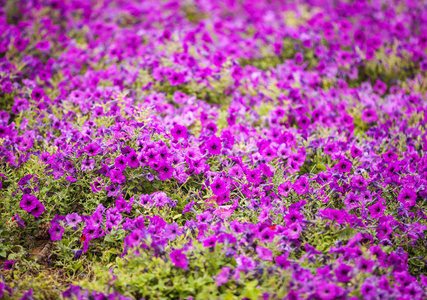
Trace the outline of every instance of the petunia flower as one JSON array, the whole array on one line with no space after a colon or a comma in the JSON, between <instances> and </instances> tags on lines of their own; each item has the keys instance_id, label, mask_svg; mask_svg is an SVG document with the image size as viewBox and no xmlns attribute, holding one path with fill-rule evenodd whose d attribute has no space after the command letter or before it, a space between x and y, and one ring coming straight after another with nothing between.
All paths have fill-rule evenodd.
<instances>
[{"instance_id":1,"label":"petunia flower","mask_svg":"<svg viewBox=\"0 0 427 300\"><path fill-rule=\"evenodd\" d=\"M344 264L340 264L338 268L335 270L335 274L337 278L338 282L346 282L350 280L351 278L351 271L354 269L348 265Z\"/></svg>"},{"instance_id":2,"label":"petunia flower","mask_svg":"<svg viewBox=\"0 0 427 300\"><path fill-rule=\"evenodd\" d=\"M231 268L229 267L222 267L221 271L216 277L216 284L219 286L228 282L230 276L230 272Z\"/></svg>"},{"instance_id":3,"label":"petunia flower","mask_svg":"<svg viewBox=\"0 0 427 300\"><path fill-rule=\"evenodd\" d=\"M272 251L264 247L260 246L256 246L256 251L259 256L262 260L272 261L273 260Z\"/></svg>"},{"instance_id":4,"label":"petunia flower","mask_svg":"<svg viewBox=\"0 0 427 300\"><path fill-rule=\"evenodd\" d=\"M186 139L187 137L187 128L184 126L177 124L171 129L171 134L174 139L178 140L182 138L182 139Z\"/></svg>"},{"instance_id":5,"label":"petunia flower","mask_svg":"<svg viewBox=\"0 0 427 300\"><path fill-rule=\"evenodd\" d=\"M13 260L7 260L4 262L3 269L7 270L11 270L13 267L15 263L15 261Z\"/></svg>"},{"instance_id":6,"label":"petunia flower","mask_svg":"<svg viewBox=\"0 0 427 300\"><path fill-rule=\"evenodd\" d=\"M51 224L51 228L49 229L49 233L52 241L61 240L63 234L65 229L56 222L52 223Z\"/></svg>"},{"instance_id":7,"label":"petunia flower","mask_svg":"<svg viewBox=\"0 0 427 300\"><path fill-rule=\"evenodd\" d=\"M219 155L221 152L222 147L221 142L219 138L215 136L212 136L206 143L206 148L208 151L210 155Z\"/></svg>"},{"instance_id":8,"label":"petunia flower","mask_svg":"<svg viewBox=\"0 0 427 300\"><path fill-rule=\"evenodd\" d=\"M416 192L411 189L407 188L403 188L397 198L397 200L403 204L405 208L407 208L408 209L416 204L417 194Z\"/></svg>"},{"instance_id":9,"label":"petunia flower","mask_svg":"<svg viewBox=\"0 0 427 300\"><path fill-rule=\"evenodd\" d=\"M376 219L378 219L383 216L384 210L385 210L385 206L379 201L378 202L368 208L369 211L371 215L371 218Z\"/></svg>"},{"instance_id":10,"label":"petunia flower","mask_svg":"<svg viewBox=\"0 0 427 300\"><path fill-rule=\"evenodd\" d=\"M120 156L118 156L115 160L115 168L121 171L123 171L125 170L127 165L127 161L126 156L122 155Z\"/></svg>"},{"instance_id":11,"label":"petunia flower","mask_svg":"<svg viewBox=\"0 0 427 300\"><path fill-rule=\"evenodd\" d=\"M183 269L187 269L188 263L187 257L186 256L181 249L176 249L170 253L170 258L175 267L181 268Z\"/></svg>"},{"instance_id":12,"label":"petunia flower","mask_svg":"<svg viewBox=\"0 0 427 300\"><path fill-rule=\"evenodd\" d=\"M37 197L32 195L26 194L24 194L22 199L20 202L20 207L25 211L30 212L34 209L36 208L38 201Z\"/></svg>"},{"instance_id":13,"label":"petunia flower","mask_svg":"<svg viewBox=\"0 0 427 300\"><path fill-rule=\"evenodd\" d=\"M71 213L73 214L68 214L65 218L66 222L67 220L67 225L72 227L74 228L76 227L78 223L82 222L82 218L76 213Z\"/></svg>"},{"instance_id":14,"label":"petunia flower","mask_svg":"<svg viewBox=\"0 0 427 300\"><path fill-rule=\"evenodd\" d=\"M226 193L227 191L226 183L220 178L216 178L210 186L213 192L216 196L220 196Z\"/></svg>"},{"instance_id":15,"label":"petunia flower","mask_svg":"<svg viewBox=\"0 0 427 300\"><path fill-rule=\"evenodd\" d=\"M39 202L37 202L35 208L30 211L32 212L30 212L33 216L37 218L41 216L45 210L45 209L44 205Z\"/></svg>"}]
</instances>

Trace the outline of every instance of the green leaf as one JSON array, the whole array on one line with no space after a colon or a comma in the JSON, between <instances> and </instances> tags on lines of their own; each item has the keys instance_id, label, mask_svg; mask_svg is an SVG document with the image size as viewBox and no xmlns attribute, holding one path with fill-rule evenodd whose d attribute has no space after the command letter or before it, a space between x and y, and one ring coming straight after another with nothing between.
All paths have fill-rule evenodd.
<instances>
[{"instance_id":1,"label":"green leaf","mask_svg":"<svg viewBox=\"0 0 427 300\"><path fill-rule=\"evenodd\" d=\"M326 171L327 169L325 164L317 164L316 167L321 170Z\"/></svg>"},{"instance_id":2,"label":"green leaf","mask_svg":"<svg viewBox=\"0 0 427 300\"><path fill-rule=\"evenodd\" d=\"M352 238L356 235L357 231L354 228L348 227L338 233L338 237L340 240L344 240L344 241L348 240Z\"/></svg>"}]
</instances>

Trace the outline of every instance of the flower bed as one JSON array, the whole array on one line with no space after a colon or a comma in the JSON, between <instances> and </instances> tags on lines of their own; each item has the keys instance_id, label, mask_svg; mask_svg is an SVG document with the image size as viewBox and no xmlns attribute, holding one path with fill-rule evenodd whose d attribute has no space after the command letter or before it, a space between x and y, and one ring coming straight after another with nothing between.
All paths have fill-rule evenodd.
<instances>
[{"instance_id":1,"label":"flower bed","mask_svg":"<svg viewBox=\"0 0 427 300\"><path fill-rule=\"evenodd\" d=\"M427 245L425 237L427 221L427 140L426 129L427 7L419 1L324 1L180 0L110 1L8 0L0 11L0 91L0 298L10 299L424 299L427 295Z\"/></svg>"}]
</instances>

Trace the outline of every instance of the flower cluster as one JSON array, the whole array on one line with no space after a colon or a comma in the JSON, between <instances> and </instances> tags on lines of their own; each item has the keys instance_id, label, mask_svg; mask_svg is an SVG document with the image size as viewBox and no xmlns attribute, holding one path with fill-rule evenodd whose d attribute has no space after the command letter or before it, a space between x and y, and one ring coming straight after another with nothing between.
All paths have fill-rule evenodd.
<instances>
[{"instance_id":1,"label":"flower cluster","mask_svg":"<svg viewBox=\"0 0 427 300\"><path fill-rule=\"evenodd\" d=\"M0 261L4 275L0 281L0 298L131 299L424 299L427 295L427 161L426 102L427 40L427 7L418 1L349 1L209 0L84 1L11 1L0 10L0 119ZM46 289L43 279L45 272L66 280ZM29 283L16 279L30 276Z\"/></svg>"}]
</instances>

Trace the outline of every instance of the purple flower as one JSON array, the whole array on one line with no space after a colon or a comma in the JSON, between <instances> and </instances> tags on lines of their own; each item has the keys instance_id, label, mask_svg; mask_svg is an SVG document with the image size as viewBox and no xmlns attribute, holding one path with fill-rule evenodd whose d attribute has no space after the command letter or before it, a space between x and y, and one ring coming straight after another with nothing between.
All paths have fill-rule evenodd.
<instances>
[{"instance_id":1,"label":"purple flower","mask_svg":"<svg viewBox=\"0 0 427 300\"><path fill-rule=\"evenodd\" d=\"M344 201L344 202L346 205L347 210L350 210L359 207L359 204L360 196L353 193L354 192L349 192L346 197Z\"/></svg>"},{"instance_id":2,"label":"purple flower","mask_svg":"<svg viewBox=\"0 0 427 300\"><path fill-rule=\"evenodd\" d=\"M375 110L371 109L365 109L362 114L361 119L365 122L369 123L374 122L378 120L378 116Z\"/></svg>"},{"instance_id":3,"label":"purple flower","mask_svg":"<svg viewBox=\"0 0 427 300\"><path fill-rule=\"evenodd\" d=\"M165 229L164 236L168 239L172 241L178 236L179 236L182 234L182 230L180 230L179 226L176 222L174 223L165 225Z\"/></svg>"},{"instance_id":4,"label":"purple flower","mask_svg":"<svg viewBox=\"0 0 427 300\"><path fill-rule=\"evenodd\" d=\"M22 297L21 296L20 300L31 300L35 299L33 297L33 289L29 289L31 290L26 291Z\"/></svg>"},{"instance_id":5,"label":"purple flower","mask_svg":"<svg viewBox=\"0 0 427 300\"><path fill-rule=\"evenodd\" d=\"M122 194L119 194L121 195L117 198L115 203L118 210L120 212L126 211L129 214L132 208L133 197L132 199L131 197L131 201L129 203L124 199Z\"/></svg>"},{"instance_id":6,"label":"purple flower","mask_svg":"<svg viewBox=\"0 0 427 300\"><path fill-rule=\"evenodd\" d=\"M45 210L45 209L44 205L39 202L37 202L36 207L30 212L33 216L37 218L41 216Z\"/></svg>"},{"instance_id":7,"label":"purple flower","mask_svg":"<svg viewBox=\"0 0 427 300\"><path fill-rule=\"evenodd\" d=\"M109 176L111 180L112 183L124 183L126 180L125 176L123 175L122 171L115 169L114 169L109 172Z\"/></svg>"},{"instance_id":8,"label":"purple flower","mask_svg":"<svg viewBox=\"0 0 427 300\"><path fill-rule=\"evenodd\" d=\"M172 262L175 266L176 267L184 269L187 269L188 263L187 257L186 256L182 251L181 249L176 249L170 253L170 258Z\"/></svg>"},{"instance_id":9,"label":"purple flower","mask_svg":"<svg viewBox=\"0 0 427 300\"><path fill-rule=\"evenodd\" d=\"M380 240L387 239L392 231L393 231L393 229L388 222L383 222L379 224L376 229L377 234L376 237Z\"/></svg>"},{"instance_id":10,"label":"purple flower","mask_svg":"<svg viewBox=\"0 0 427 300\"><path fill-rule=\"evenodd\" d=\"M371 218L376 219L377 219L383 216L384 210L385 210L385 206L379 201L378 202L368 208L369 211L371 215Z\"/></svg>"},{"instance_id":11,"label":"purple flower","mask_svg":"<svg viewBox=\"0 0 427 300\"><path fill-rule=\"evenodd\" d=\"M293 185L293 188L298 195L300 195L304 194L308 191L309 187L309 183L306 177L299 177L301 178L297 179Z\"/></svg>"},{"instance_id":12,"label":"purple flower","mask_svg":"<svg viewBox=\"0 0 427 300\"><path fill-rule=\"evenodd\" d=\"M150 182L154 180L154 175L150 173L147 173L145 177L149 182L150 180Z\"/></svg>"},{"instance_id":13,"label":"purple flower","mask_svg":"<svg viewBox=\"0 0 427 300\"><path fill-rule=\"evenodd\" d=\"M174 139L178 140L182 138L185 139L187 138L187 128L184 126L176 124L171 130L171 135L172 135Z\"/></svg>"},{"instance_id":14,"label":"purple flower","mask_svg":"<svg viewBox=\"0 0 427 300\"><path fill-rule=\"evenodd\" d=\"M215 247L216 243L218 239L215 235L213 235L207 238L203 241L203 246L206 247Z\"/></svg>"},{"instance_id":15,"label":"purple flower","mask_svg":"<svg viewBox=\"0 0 427 300\"><path fill-rule=\"evenodd\" d=\"M96 156L100 151L100 146L96 143L88 143L84 149L88 156Z\"/></svg>"},{"instance_id":16,"label":"purple flower","mask_svg":"<svg viewBox=\"0 0 427 300\"><path fill-rule=\"evenodd\" d=\"M353 268L345 264L340 264L338 268L335 270L335 274L339 282L346 282L350 280L351 278L350 274Z\"/></svg>"},{"instance_id":17,"label":"purple flower","mask_svg":"<svg viewBox=\"0 0 427 300\"><path fill-rule=\"evenodd\" d=\"M13 260L7 260L4 262L3 269L7 270L11 270L13 267L15 263L15 261Z\"/></svg>"},{"instance_id":18,"label":"purple flower","mask_svg":"<svg viewBox=\"0 0 427 300\"><path fill-rule=\"evenodd\" d=\"M186 205L185 206L182 212L182 214L184 214L191 211L193 206L194 206L195 202L196 201L192 201Z\"/></svg>"},{"instance_id":19,"label":"purple flower","mask_svg":"<svg viewBox=\"0 0 427 300\"><path fill-rule=\"evenodd\" d=\"M220 286L225 283L227 283L229 279L230 273L231 268L229 267L224 267L220 270L222 271L216 276L216 282L218 286Z\"/></svg>"},{"instance_id":20,"label":"purple flower","mask_svg":"<svg viewBox=\"0 0 427 300\"><path fill-rule=\"evenodd\" d=\"M82 165L81 170L84 171L92 171L94 169L95 165L95 160L93 159L86 159L82 161Z\"/></svg>"},{"instance_id":21,"label":"purple flower","mask_svg":"<svg viewBox=\"0 0 427 300\"><path fill-rule=\"evenodd\" d=\"M339 295L341 291L340 287L339 287L332 283L323 282L319 282L319 284L317 286L317 295L323 300L330 300L334 299Z\"/></svg>"},{"instance_id":22,"label":"purple flower","mask_svg":"<svg viewBox=\"0 0 427 300\"><path fill-rule=\"evenodd\" d=\"M262 260L272 261L273 260L272 251L266 248L259 246L257 246L256 249L257 254L259 255Z\"/></svg>"},{"instance_id":23,"label":"purple flower","mask_svg":"<svg viewBox=\"0 0 427 300\"><path fill-rule=\"evenodd\" d=\"M351 168L352 168L352 164L349 160L345 159L341 159L339 163L336 165L335 165L334 169L336 170L340 173L346 173L350 172Z\"/></svg>"},{"instance_id":24,"label":"purple flower","mask_svg":"<svg viewBox=\"0 0 427 300\"><path fill-rule=\"evenodd\" d=\"M14 216L16 223L17 221L18 226L23 227L25 227L25 225L24 221L20 218L18 214L14 214L16 215Z\"/></svg>"},{"instance_id":25,"label":"purple flower","mask_svg":"<svg viewBox=\"0 0 427 300\"><path fill-rule=\"evenodd\" d=\"M220 178L216 178L210 186L213 192L216 196L220 196L226 193L227 191L226 185L224 181Z\"/></svg>"},{"instance_id":26,"label":"purple flower","mask_svg":"<svg viewBox=\"0 0 427 300\"><path fill-rule=\"evenodd\" d=\"M376 289L377 288L368 282L364 282L360 290L361 294L368 299L374 299L377 294Z\"/></svg>"},{"instance_id":27,"label":"purple flower","mask_svg":"<svg viewBox=\"0 0 427 300\"><path fill-rule=\"evenodd\" d=\"M361 271L365 273L369 273L372 272L372 269L374 265L374 261L363 258L362 258L358 261L357 266L360 271Z\"/></svg>"},{"instance_id":28,"label":"purple flower","mask_svg":"<svg viewBox=\"0 0 427 300\"><path fill-rule=\"evenodd\" d=\"M397 200L403 204L406 209L407 207L407 209L415 205L416 204L417 194L416 192L412 190L407 188L403 188L398 196Z\"/></svg>"},{"instance_id":29,"label":"purple flower","mask_svg":"<svg viewBox=\"0 0 427 300\"><path fill-rule=\"evenodd\" d=\"M123 171L125 170L127 165L127 161L126 156L122 155L118 157L115 160L115 166L118 170Z\"/></svg>"},{"instance_id":30,"label":"purple flower","mask_svg":"<svg viewBox=\"0 0 427 300\"><path fill-rule=\"evenodd\" d=\"M159 165L157 171L158 171L159 179L163 181L170 179L172 177L174 169L173 168L167 161L162 161Z\"/></svg>"},{"instance_id":31,"label":"purple flower","mask_svg":"<svg viewBox=\"0 0 427 300\"><path fill-rule=\"evenodd\" d=\"M221 152L222 147L221 142L219 138L215 136L212 136L206 143L206 148L211 155L219 155Z\"/></svg>"},{"instance_id":32,"label":"purple flower","mask_svg":"<svg viewBox=\"0 0 427 300\"><path fill-rule=\"evenodd\" d=\"M68 225L72 227L76 227L78 223L79 223L83 220L82 219L77 213L71 213L73 214L68 214L65 218L67 222L67 226Z\"/></svg>"},{"instance_id":33,"label":"purple flower","mask_svg":"<svg viewBox=\"0 0 427 300\"><path fill-rule=\"evenodd\" d=\"M126 157L126 160L129 167L134 168L138 168L140 165L140 160L138 154L132 149Z\"/></svg>"},{"instance_id":34,"label":"purple flower","mask_svg":"<svg viewBox=\"0 0 427 300\"><path fill-rule=\"evenodd\" d=\"M55 221L52 225L51 223L51 228L49 229L49 233L52 241L61 240L62 236L64 232L64 228L61 226L56 222Z\"/></svg>"},{"instance_id":35,"label":"purple flower","mask_svg":"<svg viewBox=\"0 0 427 300\"><path fill-rule=\"evenodd\" d=\"M33 195L25 194L24 194L22 199L20 202L20 207L25 211L30 212L34 209L36 208L38 201L37 197Z\"/></svg>"}]
</instances>

